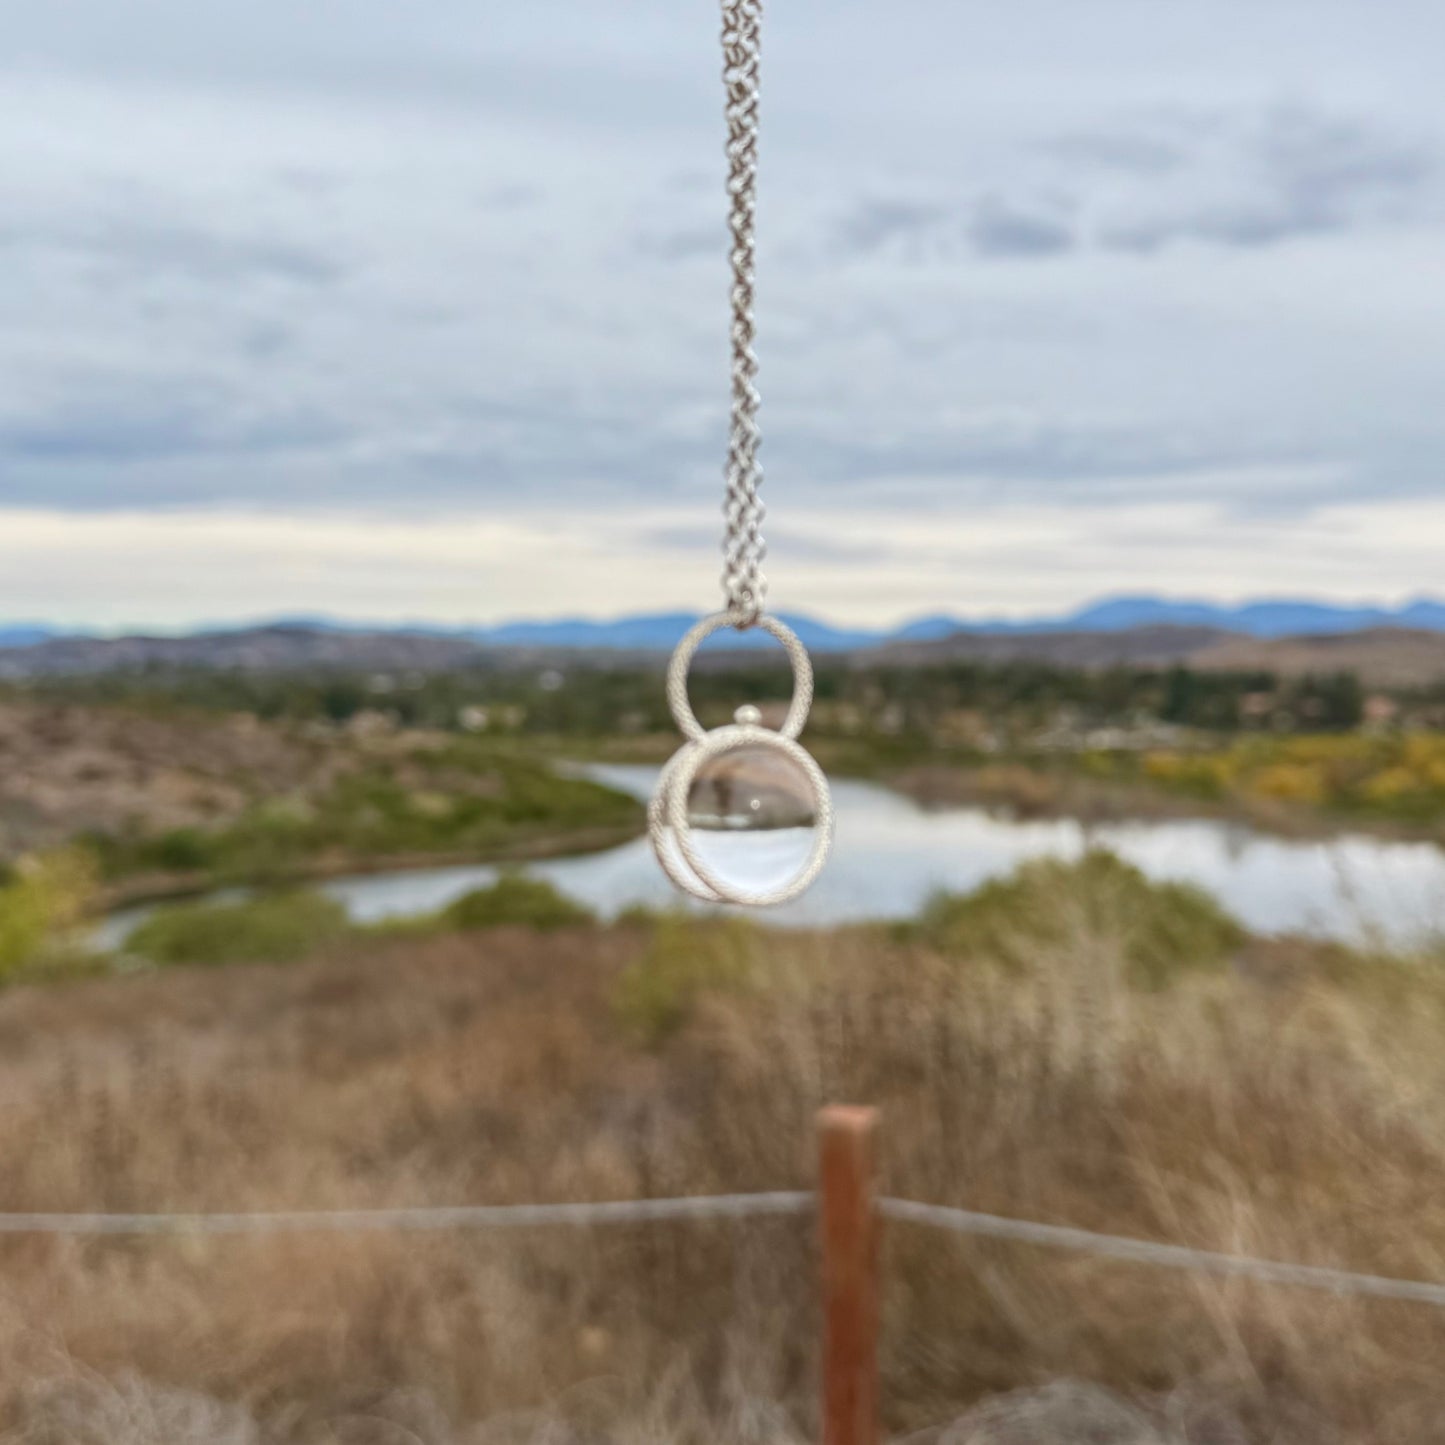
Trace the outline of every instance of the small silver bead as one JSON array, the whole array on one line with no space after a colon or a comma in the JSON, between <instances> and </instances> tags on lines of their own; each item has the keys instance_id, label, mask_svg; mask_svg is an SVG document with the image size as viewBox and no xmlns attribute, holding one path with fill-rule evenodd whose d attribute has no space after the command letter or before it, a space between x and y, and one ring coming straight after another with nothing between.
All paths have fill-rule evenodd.
<instances>
[{"instance_id":1,"label":"small silver bead","mask_svg":"<svg viewBox=\"0 0 1445 1445\"><path fill-rule=\"evenodd\" d=\"M756 726L760 724L762 719L762 714L756 706L749 704L744 704L736 709L734 715L735 723L742 726Z\"/></svg>"}]
</instances>

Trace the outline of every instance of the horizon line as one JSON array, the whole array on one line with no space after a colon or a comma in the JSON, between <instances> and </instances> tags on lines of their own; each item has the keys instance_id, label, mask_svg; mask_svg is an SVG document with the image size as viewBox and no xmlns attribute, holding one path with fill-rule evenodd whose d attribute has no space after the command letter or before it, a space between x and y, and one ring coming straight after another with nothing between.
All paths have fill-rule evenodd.
<instances>
[{"instance_id":1,"label":"horizon line","mask_svg":"<svg viewBox=\"0 0 1445 1445\"><path fill-rule=\"evenodd\" d=\"M349 613L285 612L205 618L174 624L135 622L108 624L53 622L37 616L0 618L0 633L35 631L56 639L117 640L130 637L187 637L291 627L384 632L485 633L517 628L604 627L699 618L708 610L681 606L607 614L570 613L515 615L489 622L418 617L369 617ZM833 622L825 615L803 609L781 608L775 615L838 633L887 637L923 623L949 623L962 630L999 627L1060 626L1106 608L1132 605L1176 610L1197 609L1231 616L1267 608L1306 608L1331 613L1377 613L1384 617L1398 617L1420 606L1445 608L1445 594L1416 593L1397 603L1302 594L1248 596L1234 601L1144 592L1100 594L1066 610L970 615L945 609L910 614L893 623L850 624Z\"/></svg>"}]
</instances>

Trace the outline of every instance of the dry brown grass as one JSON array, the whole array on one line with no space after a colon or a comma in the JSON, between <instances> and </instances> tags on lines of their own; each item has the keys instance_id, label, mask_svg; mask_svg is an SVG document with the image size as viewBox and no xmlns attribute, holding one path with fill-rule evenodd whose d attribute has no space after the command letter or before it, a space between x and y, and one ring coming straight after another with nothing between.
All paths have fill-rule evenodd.
<instances>
[{"instance_id":1,"label":"dry brown grass","mask_svg":"<svg viewBox=\"0 0 1445 1445\"><path fill-rule=\"evenodd\" d=\"M1225 637L1188 658L1191 667L1224 671L1267 671L1287 676L1316 675L1351 672L1370 685L1380 687L1420 687L1445 676L1445 644L1437 632L1404 627L1378 627L1359 632L1273 639Z\"/></svg>"},{"instance_id":2,"label":"dry brown grass","mask_svg":"<svg viewBox=\"0 0 1445 1445\"><path fill-rule=\"evenodd\" d=\"M257 796L323 788L358 762L355 749L242 715L154 714L139 709L13 700L0 701L0 859L8 860L28 849L55 846L86 830L121 833L138 825L151 832L193 825L212 826L233 819Z\"/></svg>"},{"instance_id":3,"label":"dry brown grass","mask_svg":"<svg viewBox=\"0 0 1445 1445\"><path fill-rule=\"evenodd\" d=\"M807 1186L811 1112L828 1099L873 1100L886 1111L888 1188L915 1197L1198 1245L1445 1280L1445 988L1399 963L1362 964L1309 950L1255 952L1244 969L1140 994L1124 981L1118 920L1080 916L1060 947L1011 975L862 932L806 937L750 934L748 967L702 997L663 1046L644 1050L615 1015L617 978L649 950L647 927L376 941L298 967L205 970L12 991L0 999L0 1210L232 1210L590 1198ZM0 1392L11 1445L229 1445L593 1439L780 1442L810 1435L814 1326L808 1225L787 1220L502 1235L327 1235L164 1241L10 1239L0 1244ZM900 1226L890 1232L885 1370L890 1426L911 1431L952 1419L947 1445L1089 1440L1190 1445L1438 1442L1445 1413L1445 1317L1416 1305L1350 1301L941 1236ZM1070 1376L1093 1383L1069 1392L996 1397ZM708 949L707 934L672 935L670 945Z\"/></svg>"}]
</instances>

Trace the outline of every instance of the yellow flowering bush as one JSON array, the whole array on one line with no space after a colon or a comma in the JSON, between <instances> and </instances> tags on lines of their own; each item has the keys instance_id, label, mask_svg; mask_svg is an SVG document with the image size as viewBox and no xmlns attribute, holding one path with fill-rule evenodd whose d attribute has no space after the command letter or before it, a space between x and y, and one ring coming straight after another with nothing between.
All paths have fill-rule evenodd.
<instances>
[{"instance_id":1,"label":"yellow flowering bush","mask_svg":"<svg viewBox=\"0 0 1445 1445\"><path fill-rule=\"evenodd\" d=\"M88 856L78 850L70 849L39 855L29 855L16 862L0 887L0 983L30 971L59 963L74 949L76 929L83 919L94 882L94 868Z\"/></svg>"},{"instance_id":2,"label":"yellow flowering bush","mask_svg":"<svg viewBox=\"0 0 1445 1445\"><path fill-rule=\"evenodd\" d=\"M1255 736L1237 740L1214 752L1155 750L1142 760L1142 776L1169 789L1208 797L1262 798L1393 816L1407 821L1428 823L1445 818L1445 734L1415 733L1394 737L1347 735Z\"/></svg>"}]
</instances>

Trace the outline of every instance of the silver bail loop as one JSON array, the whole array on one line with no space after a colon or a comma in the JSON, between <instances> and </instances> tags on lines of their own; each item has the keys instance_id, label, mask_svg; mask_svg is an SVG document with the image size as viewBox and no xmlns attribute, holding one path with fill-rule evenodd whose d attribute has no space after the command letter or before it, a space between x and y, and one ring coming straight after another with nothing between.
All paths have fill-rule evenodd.
<instances>
[{"instance_id":1,"label":"silver bail loop","mask_svg":"<svg viewBox=\"0 0 1445 1445\"><path fill-rule=\"evenodd\" d=\"M764 727L761 709L750 703L737 707L732 724L707 732L697 719L688 696L688 673L701 642L718 630L741 627L742 617L727 610L702 619L681 640L668 666L667 701L686 741L662 771L648 814L649 833L658 861L668 877L685 892L703 901L767 906L795 899L818 877L830 852L834 823L830 790L822 771L797 741L810 711L814 688L811 661L799 638L777 618L762 613L757 623L782 644L794 668L793 698L780 729ZM781 861L781 876L743 881L727 875L710 848L701 846L694 827L704 827L713 838L733 834L729 847L756 824L760 830L782 829L783 823L763 820L763 799L768 787L755 788L734 821L722 819L697 824L690 816L691 796L708 769L722 765L730 774L723 791L744 793L763 775L784 773L808 799L807 810L798 809L796 795L790 799L795 814L813 829L807 851ZM796 831L800 821L786 820Z\"/></svg>"}]
</instances>

